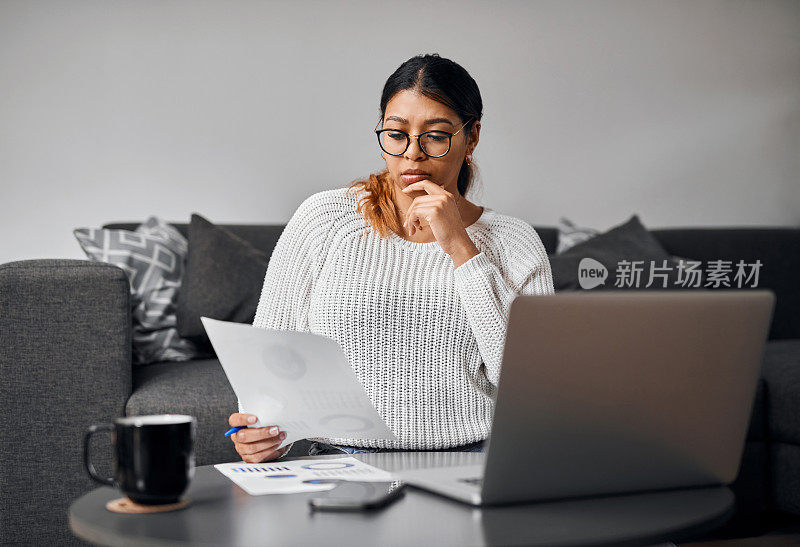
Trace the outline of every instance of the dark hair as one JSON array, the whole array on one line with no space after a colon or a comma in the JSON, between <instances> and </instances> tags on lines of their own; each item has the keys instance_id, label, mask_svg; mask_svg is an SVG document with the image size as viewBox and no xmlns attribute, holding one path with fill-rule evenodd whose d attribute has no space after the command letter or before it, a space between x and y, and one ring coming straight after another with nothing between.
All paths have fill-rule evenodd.
<instances>
[{"instance_id":1,"label":"dark hair","mask_svg":"<svg viewBox=\"0 0 800 547\"><path fill-rule=\"evenodd\" d=\"M473 126L482 116L482 100L477 84L465 69L456 62L434 53L414 56L401 64L387 80L384 86L380 102L380 120L385 116L386 106L396 93L406 90L413 90L447 106L457 113L462 122L469 120L464 126L463 133L468 135ZM358 209L364 217L383 238L391 230L402 233L402 226L392 198L393 187L389 179L389 174L387 168L379 172L371 174L367 179L356 180L350 185L350 189L363 188L367 194L359 203ZM464 196L472 184L474 177L474 160L470 166L464 160L458 175L457 186L459 193Z\"/></svg>"}]
</instances>

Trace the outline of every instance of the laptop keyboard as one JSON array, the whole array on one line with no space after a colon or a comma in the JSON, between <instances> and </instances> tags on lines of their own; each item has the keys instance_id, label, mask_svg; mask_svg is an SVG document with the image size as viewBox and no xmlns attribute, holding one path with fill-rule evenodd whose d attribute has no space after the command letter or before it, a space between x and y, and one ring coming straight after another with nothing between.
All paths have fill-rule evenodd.
<instances>
[{"instance_id":1,"label":"laptop keyboard","mask_svg":"<svg viewBox=\"0 0 800 547\"><path fill-rule=\"evenodd\" d=\"M460 481L468 483L477 486L481 486L482 484L483 478L481 477L478 477L474 478L463 478L459 479Z\"/></svg>"}]
</instances>

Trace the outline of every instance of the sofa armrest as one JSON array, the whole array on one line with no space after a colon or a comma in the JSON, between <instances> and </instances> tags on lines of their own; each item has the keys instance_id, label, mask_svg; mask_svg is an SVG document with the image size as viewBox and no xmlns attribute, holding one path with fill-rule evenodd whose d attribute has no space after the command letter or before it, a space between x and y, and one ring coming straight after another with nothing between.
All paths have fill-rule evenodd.
<instances>
[{"instance_id":1,"label":"sofa armrest","mask_svg":"<svg viewBox=\"0 0 800 547\"><path fill-rule=\"evenodd\" d=\"M41 544L69 544L74 542L66 518L69 502L95 487L83 468L82 453L83 434L90 424L110 421L124 413L124 406L131 392L131 317L129 281L122 268L104 263L66 259L35 259L0 264L0 439L0 492L0 524L5 541ZM112 467L111 449L98 440L109 441L106 434L94 442L92 452L98 468L110 476Z\"/></svg>"}]
</instances>

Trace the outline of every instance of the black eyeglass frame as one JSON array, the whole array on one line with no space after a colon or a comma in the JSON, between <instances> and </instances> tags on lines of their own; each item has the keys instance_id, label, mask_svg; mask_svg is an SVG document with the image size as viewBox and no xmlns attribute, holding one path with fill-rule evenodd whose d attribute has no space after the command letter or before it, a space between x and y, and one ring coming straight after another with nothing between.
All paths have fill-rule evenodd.
<instances>
[{"instance_id":1,"label":"black eyeglass frame","mask_svg":"<svg viewBox=\"0 0 800 547\"><path fill-rule=\"evenodd\" d=\"M385 128L378 130L377 127L381 124L383 120L379 120L375 127L375 131L381 150L392 156L402 156L407 150L410 145L411 139L412 137L416 137L420 149L426 156L436 158L443 157L450 151L452 144L452 137L456 135L464 129L464 127L474 118L470 117L467 121L463 123L461 128L454 133L440 130L432 130L421 133L417 135L411 135L401 129ZM429 133L443 133L448 135L448 149L442 155L432 155L427 153L421 143L420 137ZM403 133L406 137L406 146L402 152L397 154L393 154L387 151L383 146L381 140L381 133L387 132L391 131Z\"/></svg>"}]
</instances>

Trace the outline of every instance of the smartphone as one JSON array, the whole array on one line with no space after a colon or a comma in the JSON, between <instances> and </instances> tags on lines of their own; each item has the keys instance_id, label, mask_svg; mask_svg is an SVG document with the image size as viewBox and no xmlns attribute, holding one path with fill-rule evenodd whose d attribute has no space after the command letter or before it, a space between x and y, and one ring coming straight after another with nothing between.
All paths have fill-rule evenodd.
<instances>
[{"instance_id":1,"label":"smartphone","mask_svg":"<svg viewBox=\"0 0 800 547\"><path fill-rule=\"evenodd\" d=\"M333 489L326 491L319 496L309 500L310 507L315 510L354 511L372 509L382 507L401 497L406 483L399 481L373 482L347 481L341 479Z\"/></svg>"}]
</instances>

